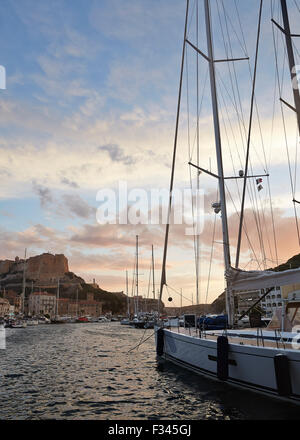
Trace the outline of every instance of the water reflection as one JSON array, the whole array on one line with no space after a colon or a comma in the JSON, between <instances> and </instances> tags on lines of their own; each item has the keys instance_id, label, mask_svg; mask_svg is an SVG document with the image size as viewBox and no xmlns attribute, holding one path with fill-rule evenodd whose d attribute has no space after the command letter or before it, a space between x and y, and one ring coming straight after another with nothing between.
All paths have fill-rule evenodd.
<instances>
[{"instance_id":1,"label":"water reflection","mask_svg":"<svg viewBox=\"0 0 300 440\"><path fill-rule=\"evenodd\" d=\"M30 327L25 329L7 329L7 350L0 350L0 419L154 419L197 419L204 420L229 419L299 419L300 409L292 405L281 403L252 393L238 390L228 385L207 379L168 363L158 363L155 354L153 336L136 350L129 351L138 344L145 332L123 326L118 323L97 323L93 324L72 324ZM154 330L146 330L144 337L150 337Z\"/></svg>"}]
</instances>

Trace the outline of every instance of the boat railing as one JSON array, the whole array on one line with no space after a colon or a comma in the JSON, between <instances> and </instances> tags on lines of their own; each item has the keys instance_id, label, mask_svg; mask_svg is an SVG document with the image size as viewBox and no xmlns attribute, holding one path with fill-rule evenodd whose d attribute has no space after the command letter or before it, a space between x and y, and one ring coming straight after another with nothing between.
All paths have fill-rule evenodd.
<instances>
[{"instance_id":1,"label":"boat railing","mask_svg":"<svg viewBox=\"0 0 300 440\"><path fill-rule=\"evenodd\" d=\"M281 331L278 329L273 330L275 331L275 337L277 348L280 348L278 342L281 342L282 346L281 348L285 349L286 348L283 337L282 336Z\"/></svg>"}]
</instances>

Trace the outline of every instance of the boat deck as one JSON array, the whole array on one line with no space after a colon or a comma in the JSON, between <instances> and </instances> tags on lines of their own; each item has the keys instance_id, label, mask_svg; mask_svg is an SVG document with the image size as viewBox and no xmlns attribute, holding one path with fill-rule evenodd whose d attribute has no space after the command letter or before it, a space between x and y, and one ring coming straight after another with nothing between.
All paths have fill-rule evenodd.
<instances>
[{"instance_id":1,"label":"boat deck","mask_svg":"<svg viewBox=\"0 0 300 440\"><path fill-rule=\"evenodd\" d=\"M204 331L200 332L194 328L189 329L187 328L170 327L168 329L175 333L184 334L191 337L200 338L208 340L217 341L218 337L222 335L227 336L229 344L244 345L268 348L291 349L295 349L294 345L296 333L289 333L276 331L269 331L265 329L254 329L256 328L237 330L228 330ZM298 339L300 344L300 334L298 334Z\"/></svg>"}]
</instances>

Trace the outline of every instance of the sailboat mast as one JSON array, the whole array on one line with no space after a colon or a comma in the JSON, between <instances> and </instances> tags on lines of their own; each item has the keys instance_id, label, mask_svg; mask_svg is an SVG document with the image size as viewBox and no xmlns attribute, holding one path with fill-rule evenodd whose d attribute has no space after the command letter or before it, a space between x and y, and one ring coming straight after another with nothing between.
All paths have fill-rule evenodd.
<instances>
[{"instance_id":1,"label":"sailboat mast","mask_svg":"<svg viewBox=\"0 0 300 440\"><path fill-rule=\"evenodd\" d=\"M242 239L242 235L244 223L245 202L248 176L248 172L250 159L250 150L252 130L255 99L256 80L257 74L258 58L260 38L261 28L261 24L263 4L263 0L260 1L259 19L257 36L256 47L255 63L253 80L251 101L250 116L249 128L247 142L246 158L243 189L241 207L241 212L240 217L238 239L237 243L236 262L236 268L238 268L240 259L240 254Z\"/></svg>"},{"instance_id":2,"label":"sailboat mast","mask_svg":"<svg viewBox=\"0 0 300 440\"><path fill-rule=\"evenodd\" d=\"M172 164L172 168L170 184L169 198L168 215L166 227L163 256L162 269L160 288L160 293L158 307L158 312L160 317L160 304L162 299L163 289L166 284L166 266L167 254L171 212L172 208L173 196L172 192L173 192L175 172L175 167L177 148L178 135L179 125L179 120L181 104L182 89L183 83L183 78L185 58L185 54L187 31L188 27L189 5L189 0L186 0L186 12L185 23L184 38L182 50L181 70L180 75L180 81L178 97L176 123L174 143Z\"/></svg>"},{"instance_id":3,"label":"sailboat mast","mask_svg":"<svg viewBox=\"0 0 300 440\"><path fill-rule=\"evenodd\" d=\"M56 305L56 318L58 318L58 314L59 298L59 290L60 284L60 280L58 277L57 286L57 290Z\"/></svg>"},{"instance_id":4,"label":"sailboat mast","mask_svg":"<svg viewBox=\"0 0 300 440\"><path fill-rule=\"evenodd\" d=\"M78 287L77 285L76 294L76 316L78 319Z\"/></svg>"},{"instance_id":5,"label":"sailboat mast","mask_svg":"<svg viewBox=\"0 0 300 440\"><path fill-rule=\"evenodd\" d=\"M292 36L290 26L287 4L286 0L281 0L281 5L283 21L287 50L288 57L293 90L294 99L297 116L298 125L299 133L300 135L300 100L299 85L297 77L296 65L295 60L292 40Z\"/></svg>"},{"instance_id":6,"label":"sailboat mast","mask_svg":"<svg viewBox=\"0 0 300 440\"><path fill-rule=\"evenodd\" d=\"M129 297L128 282L128 272L126 269L126 286L127 302L127 311L128 319L130 315L129 302Z\"/></svg>"},{"instance_id":7,"label":"sailboat mast","mask_svg":"<svg viewBox=\"0 0 300 440\"><path fill-rule=\"evenodd\" d=\"M209 0L204 0L206 29L207 35L207 42L209 63L209 67L211 90L213 114L215 138L217 160L219 181L219 190L221 202L222 221L223 241L223 247L225 268L227 271L231 266L230 249L227 215L226 199L224 177L221 137L218 104L216 81L216 77L214 57L214 53L212 35L212 28L210 4ZM231 291L227 283L226 296L226 306L228 317L228 324L231 326L234 322Z\"/></svg>"},{"instance_id":8,"label":"sailboat mast","mask_svg":"<svg viewBox=\"0 0 300 440\"><path fill-rule=\"evenodd\" d=\"M196 85L197 93L197 166L200 167L200 145L199 116L199 54L197 51L196 56L197 64L196 69L196 73L197 87ZM200 262L200 257L199 253L200 245L200 238L198 228L198 219L197 217L196 226L196 292L197 304L199 304L199 284ZM197 0L196 7L196 35L197 47L199 47L199 3ZM200 186L200 174L198 169L197 171L197 194L199 194ZM196 209L197 215L198 213L198 209Z\"/></svg>"},{"instance_id":9,"label":"sailboat mast","mask_svg":"<svg viewBox=\"0 0 300 440\"><path fill-rule=\"evenodd\" d=\"M25 301L26 283L26 257L27 249L25 249L24 262L23 273L22 290L22 313L24 316Z\"/></svg>"},{"instance_id":10,"label":"sailboat mast","mask_svg":"<svg viewBox=\"0 0 300 440\"><path fill-rule=\"evenodd\" d=\"M153 299L155 299L155 281L154 264L154 249L152 244L152 279L153 295Z\"/></svg>"},{"instance_id":11,"label":"sailboat mast","mask_svg":"<svg viewBox=\"0 0 300 440\"><path fill-rule=\"evenodd\" d=\"M139 310L139 301L138 297L139 293L138 287L138 262L139 264L138 257L138 242L139 238L140 237L136 236L136 313L138 316Z\"/></svg>"}]
</instances>

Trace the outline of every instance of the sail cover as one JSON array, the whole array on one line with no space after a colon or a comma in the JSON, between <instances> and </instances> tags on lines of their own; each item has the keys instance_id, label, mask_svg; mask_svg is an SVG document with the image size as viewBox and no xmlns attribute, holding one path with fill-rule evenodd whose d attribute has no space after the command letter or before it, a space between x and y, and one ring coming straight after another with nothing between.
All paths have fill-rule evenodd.
<instances>
[{"instance_id":1,"label":"sail cover","mask_svg":"<svg viewBox=\"0 0 300 440\"><path fill-rule=\"evenodd\" d=\"M236 291L249 290L268 288L293 284L300 283L300 268L280 272L268 271L244 271L237 269L231 267L225 274L226 280L231 286L232 290Z\"/></svg>"}]
</instances>

